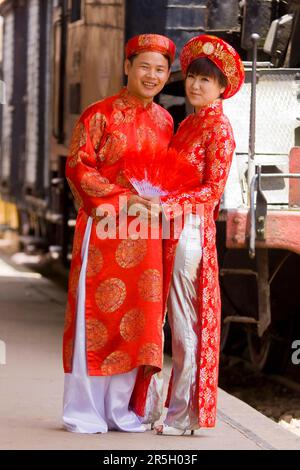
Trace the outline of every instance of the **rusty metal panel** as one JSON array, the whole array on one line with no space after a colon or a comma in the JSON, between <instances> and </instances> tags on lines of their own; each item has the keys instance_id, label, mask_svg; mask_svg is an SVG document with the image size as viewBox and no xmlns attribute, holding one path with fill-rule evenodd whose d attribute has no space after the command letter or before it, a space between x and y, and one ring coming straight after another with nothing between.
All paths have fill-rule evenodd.
<instances>
[{"instance_id":1,"label":"rusty metal panel","mask_svg":"<svg viewBox=\"0 0 300 470\"><path fill-rule=\"evenodd\" d=\"M245 0L244 4L243 15L243 21L241 43L241 47L248 50L252 48L251 35L253 33L258 33L260 37L259 47L262 47L266 38L272 19L272 9L274 4L273 0Z\"/></svg>"},{"instance_id":2,"label":"rusty metal panel","mask_svg":"<svg viewBox=\"0 0 300 470\"><path fill-rule=\"evenodd\" d=\"M208 29L216 31L240 31L240 26L239 15L240 13L239 0L210 0L208 3L209 14L208 17Z\"/></svg>"},{"instance_id":3,"label":"rusty metal panel","mask_svg":"<svg viewBox=\"0 0 300 470\"><path fill-rule=\"evenodd\" d=\"M300 240L299 236L300 224L300 211L277 211L268 211L266 222L266 237L265 241L256 241L256 248L264 248L285 249L300 254ZM226 236L226 247L235 249L242 248L246 248L248 244L249 228L249 219L248 221L249 211L240 209L238 210L231 210L227 213Z\"/></svg>"},{"instance_id":4,"label":"rusty metal panel","mask_svg":"<svg viewBox=\"0 0 300 470\"><path fill-rule=\"evenodd\" d=\"M289 184L289 205L292 207L300 207L300 181L291 177ZM289 158L289 169L290 173L300 173L300 147L295 147L290 151Z\"/></svg>"}]
</instances>

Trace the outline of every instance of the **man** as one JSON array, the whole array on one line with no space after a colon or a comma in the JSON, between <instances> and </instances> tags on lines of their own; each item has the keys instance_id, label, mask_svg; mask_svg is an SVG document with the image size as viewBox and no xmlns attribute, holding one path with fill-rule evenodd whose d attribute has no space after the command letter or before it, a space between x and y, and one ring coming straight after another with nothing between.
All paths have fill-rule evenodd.
<instances>
[{"instance_id":1,"label":"man","mask_svg":"<svg viewBox=\"0 0 300 470\"><path fill-rule=\"evenodd\" d=\"M173 122L171 116L162 108L153 102L153 98L161 91L169 77L171 63L175 54L175 44L166 37L152 34L133 37L126 45L125 73L128 78L127 88L122 89L119 94L105 99L90 106L84 111L74 129L66 170L66 175L75 198L80 207L76 224L70 275L63 348L65 380L63 422L68 431L87 433L103 433L110 429L135 432L146 430L136 415L144 416L147 392L152 375L162 368L162 248L160 239L125 237L120 236L119 229L124 228L121 222L121 215L137 203L143 208L147 216L151 216L151 201L138 196L128 180L124 171L125 160L136 152L150 152L157 154L167 148L173 133ZM104 212L116 219L116 237L105 238L99 229ZM134 216L128 216L128 223L134 220ZM157 204L154 213L160 213Z\"/></svg>"}]
</instances>

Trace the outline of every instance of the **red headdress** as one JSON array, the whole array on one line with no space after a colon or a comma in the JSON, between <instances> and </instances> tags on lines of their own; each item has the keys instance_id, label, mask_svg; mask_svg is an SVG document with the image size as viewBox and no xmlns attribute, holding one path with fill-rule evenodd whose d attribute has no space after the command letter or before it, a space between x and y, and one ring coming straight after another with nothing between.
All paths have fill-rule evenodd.
<instances>
[{"instance_id":1,"label":"red headdress","mask_svg":"<svg viewBox=\"0 0 300 470\"><path fill-rule=\"evenodd\" d=\"M184 46L180 55L181 68L184 76L186 76L189 65L195 60L202 57L207 57L221 70L228 80L228 85L223 94L223 98L228 98L234 95L239 90L243 83L245 74L242 61L239 55L233 47L223 40L215 36L202 34L189 40Z\"/></svg>"},{"instance_id":2,"label":"red headdress","mask_svg":"<svg viewBox=\"0 0 300 470\"><path fill-rule=\"evenodd\" d=\"M148 51L159 52L164 55L170 58L171 63L174 61L176 49L174 42L165 36L156 34L141 34L130 39L127 43L125 49L125 54L126 58L130 58L131 56L139 53Z\"/></svg>"}]
</instances>

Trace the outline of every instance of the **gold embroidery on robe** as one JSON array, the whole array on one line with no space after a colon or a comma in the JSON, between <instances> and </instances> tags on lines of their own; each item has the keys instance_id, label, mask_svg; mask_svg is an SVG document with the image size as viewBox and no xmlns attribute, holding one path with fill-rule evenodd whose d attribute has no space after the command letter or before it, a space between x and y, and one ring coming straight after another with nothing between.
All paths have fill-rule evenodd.
<instances>
[{"instance_id":1,"label":"gold embroidery on robe","mask_svg":"<svg viewBox=\"0 0 300 470\"><path fill-rule=\"evenodd\" d=\"M101 366L101 370L104 375L112 375L125 372L130 370L131 366L131 358L129 354L123 351L115 351L107 357L103 362Z\"/></svg>"},{"instance_id":2,"label":"gold embroidery on robe","mask_svg":"<svg viewBox=\"0 0 300 470\"><path fill-rule=\"evenodd\" d=\"M101 311L109 313L113 312L119 308L123 303L125 299L126 295L126 288L125 284L121 279L115 278L111 278L102 282L98 287L96 291L95 297L96 301L98 307Z\"/></svg>"},{"instance_id":3,"label":"gold embroidery on robe","mask_svg":"<svg viewBox=\"0 0 300 470\"><path fill-rule=\"evenodd\" d=\"M161 300L162 292L162 283L161 276L159 271L155 269L148 269L143 273L138 282L138 287L139 293L142 299L151 302L158 302Z\"/></svg>"},{"instance_id":4,"label":"gold embroidery on robe","mask_svg":"<svg viewBox=\"0 0 300 470\"><path fill-rule=\"evenodd\" d=\"M120 333L123 338L127 341L134 341L141 336L144 331L145 325L145 317L141 309L134 308L129 311L122 317L120 325Z\"/></svg>"},{"instance_id":5,"label":"gold embroidery on robe","mask_svg":"<svg viewBox=\"0 0 300 470\"><path fill-rule=\"evenodd\" d=\"M147 252L147 241L143 239L131 240L133 239L127 239L122 241L121 241L116 251L116 255L115 255L117 263L123 268L128 269L138 265L144 258Z\"/></svg>"},{"instance_id":6,"label":"gold embroidery on robe","mask_svg":"<svg viewBox=\"0 0 300 470\"><path fill-rule=\"evenodd\" d=\"M91 318L86 320L86 328L87 350L92 351L98 350L104 347L104 346L108 340L108 331L105 325L100 321L94 318Z\"/></svg>"}]
</instances>

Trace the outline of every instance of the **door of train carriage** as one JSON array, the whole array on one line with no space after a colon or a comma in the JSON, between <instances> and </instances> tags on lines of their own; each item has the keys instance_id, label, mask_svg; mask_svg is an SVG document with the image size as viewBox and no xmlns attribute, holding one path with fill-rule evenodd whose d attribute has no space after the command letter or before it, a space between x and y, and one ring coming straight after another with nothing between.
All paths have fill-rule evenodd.
<instances>
[{"instance_id":1,"label":"door of train carriage","mask_svg":"<svg viewBox=\"0 0 300 470\"><path fill-rule=\"evenodd\" d=\"M209 13L207 0L162 0L159 2L154 2L150 0L127 0L126 5L126 23L125 36L126 40L135 35L145 33L154 33L166 35L175 42L177 49L175 61L172 67L172 73L169 86L164 89L168 89L167 93L162 92L156 100L171 113L174 119L175 129L181 120L183 120L187 112L182 83L177 78L180 74L179 53L184 43L194 36L204 32L207 27ZM174 82L174 86L170 85Z\"/></svg>"},{"instance_id":2,"label":"door of train carriage","mask_svg":"<svg viewBox=\"0 0 300 470\"><path fill-rule=\"evenodd\" d=\"M53 37L52 90L51 156L50 179L52 183L51 194L51 207L48 213L49 220L52 224L53 232L51 252L68 266L71 256L73 235L77 212L73 202L73 198L65 178L65 166L72 131L82 111L91 104L117 93L124 83L123 67L124 49L124 22L125 0L113 0L109 2L93 2L82 0L64 0L54 5L52 33Z\"/></svg>"},{"instance_id":3,"label":"door of train carriage","mask_svg":"<svg viewBox=\"0 0 300 470\"><path fill-rule=\"evenodd\" d=\"M22 234L21 241L25 250L46 250L48 246L48 226L45 215L48 204L49 179L48 175L49 119L50 97L50 73L49 69L50 53L50 31L52 2L40 2L36 0L27 0L27 19L26 24L27 28L26 53L26 68L23 73L26 78L26 95L25 102L26 106L25 143L25 149L24 162L22 162L22 181L20 185L22 193L22 202L19 206L19 212L21 216L21 225L20 230Z\"/></svg>"},{"instance_id":4,"label":"door of train carriage","mask_svg":"<svg viewBox=\"0 0 300 470\"><path fill-rule=\"evenodd\" d=\"M172 114L176 130L178 124L193 110L186 101L182 76L180 69L179 54L184 44L191 38L202 33L210 32L226 39L229 30L231 34L231 41L238 49L237 39L240 31L239 12L239 3L235 0L217 0L213 2L206 0L162 0L158 4L150 0L128 0L126 10L126 39L134 35L144 33L155 33L167 35L176 43L177 49L176 57L169 82L158 98L160 104L166 108ZM167 352L171 351L170 331L167 326L165 333L166 337L165 348Z\"/></svg>"},{"instance_id":5,"label":"door of train carriage","mask_svg":"<svg viewBox=\"0 0 300 470\"><path fill-rule=\"evenodd\" d=\"M7 104L3 109L3 116L1 152L1 184L3 192L7 198L13 200L17 204L20 221L20 230L23 235L36 235L35 230L36 224L29 223L33 217L37 221L37 206L27 199L27 196L39 198L39 202L43 198L47 180L44 174L44 166L47 156L47 111L45 107L47 96L46 62L47 56L45 44L48 32L47 23L47 16L50 11L50 2L38 2L38 0L30 0L26 2L8 2L2 7L4 19L3 77L6 84L6 100Z\"/></svg>"}]
</instances>

